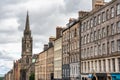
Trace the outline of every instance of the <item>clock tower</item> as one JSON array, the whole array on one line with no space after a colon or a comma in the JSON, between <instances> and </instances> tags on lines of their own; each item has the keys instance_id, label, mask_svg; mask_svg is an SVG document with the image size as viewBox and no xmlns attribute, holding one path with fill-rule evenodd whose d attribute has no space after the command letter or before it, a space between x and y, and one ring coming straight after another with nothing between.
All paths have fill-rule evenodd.
<instances>
[{"instance_id":1,"label":"clock tower","mask_svg":"<svg viewBox=\"0 0 120 80\"><path fill-rule=\"evenodd\" d=\"M21 61L21 65L20 76L20 80L27 80L27 72L29 67L32 63L32 39L30 27L29 22L29 16L27 11L26 22L25 27L22 39L22 51L21 58L22 56Z\"/></svg>"},{"instance_id":2,"label":"clock tower","mask_svg":"<svg viewBox=\"0 0 120 80\"><path fill-rule=\"evenodd\" d=\"M24 31L24 35L22 39L22 60L23 58L22 62L24 66L30 65L32 62L32 40L30 27L29 22L29 16L27 11L26 21L25 30Z\"/></svg>"}]
</instances>

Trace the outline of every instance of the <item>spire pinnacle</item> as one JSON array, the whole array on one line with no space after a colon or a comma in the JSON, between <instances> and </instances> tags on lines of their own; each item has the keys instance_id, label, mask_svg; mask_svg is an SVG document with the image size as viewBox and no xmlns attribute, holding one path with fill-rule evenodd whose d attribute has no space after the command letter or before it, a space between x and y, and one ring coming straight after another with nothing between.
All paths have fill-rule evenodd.
<instances>
[{"instance_id":1,"label":"spire pinnacle","mask_svg":"<svg viewBox=\"0 0 120 80\"><path fill-rule=\"evenodd\" d=\"M25 29L25 31L30 31L29 20L29 14L27 10L26 22Z\"/></svg>"}]
</instances>

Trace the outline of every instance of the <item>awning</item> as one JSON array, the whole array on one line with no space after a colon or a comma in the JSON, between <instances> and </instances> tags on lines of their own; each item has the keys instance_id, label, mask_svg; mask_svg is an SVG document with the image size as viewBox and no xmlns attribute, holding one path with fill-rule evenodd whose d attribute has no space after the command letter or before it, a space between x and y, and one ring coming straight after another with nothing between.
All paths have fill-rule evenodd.
<instances>
[{"instance_id":1,"label":"awning","mask_svg":"<svg viewBox=\"0 0 120 80\"><path fill-rule=\"evenodd\" d=\"M89 74L88 77L89 78L93 78L93 74Z\"/></svg>"},{"instance_id":2,"label":"awning","mask_svg":"<svg viewBox=\"0 0 120 80\"><path fill-rule=\"evenodd\" d=\"M111 73L112 80L120 80L120 73Z\"/></svg>"}]
</instances>

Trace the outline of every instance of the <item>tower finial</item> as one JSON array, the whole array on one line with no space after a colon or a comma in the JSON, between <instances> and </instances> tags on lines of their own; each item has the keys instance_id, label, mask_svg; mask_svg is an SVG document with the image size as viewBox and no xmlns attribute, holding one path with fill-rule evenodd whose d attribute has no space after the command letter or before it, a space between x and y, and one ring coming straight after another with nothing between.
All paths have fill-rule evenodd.
<instances>
[{"instance_id":1,"label":"tower finial","mask_svg":"<svg viewBox=\"0 0 120 80\"><path fill-rule=\"evenodd\" d=\"M30 31L29 20L29 12L27 11L26 21L25 30L26 31Z\"/></svg>"}]
</instances>

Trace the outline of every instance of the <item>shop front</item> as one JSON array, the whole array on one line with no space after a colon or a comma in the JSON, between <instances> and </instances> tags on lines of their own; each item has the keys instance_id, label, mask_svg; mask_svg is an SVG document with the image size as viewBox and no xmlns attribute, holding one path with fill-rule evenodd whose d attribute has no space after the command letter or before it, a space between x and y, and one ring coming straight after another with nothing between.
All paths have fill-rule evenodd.
<instances>
[{"instance_id":1,"label":"shop front","mask_svg":"<svg viewBox=\"0 0 120 80\"><path fill-rule=\"evenodd\" d=\"M111 76L112 80L120 80L120 73L111 73Z\"/></svg>"},{"instance_id":2,"label":"shop front","mask_svg":"<svg viewBox=\"0 0 120 80\"><path fill-rule=\"evenodd\" d=\"M93 74L89 74L88 76L89 80L107 80L107 74L105 73L95 73Z\"/></svg>"}]
</instances>

